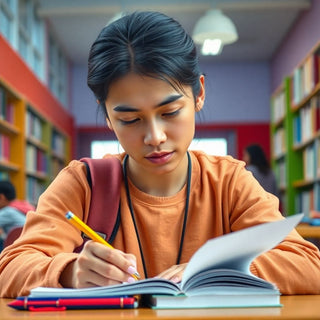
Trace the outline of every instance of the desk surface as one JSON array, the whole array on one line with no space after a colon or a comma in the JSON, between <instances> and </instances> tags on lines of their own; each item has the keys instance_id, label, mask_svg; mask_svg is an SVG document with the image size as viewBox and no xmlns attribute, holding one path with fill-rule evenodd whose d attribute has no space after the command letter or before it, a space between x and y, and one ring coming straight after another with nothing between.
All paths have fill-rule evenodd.
<instances>
[{"instance_id":1,"label":"desk surface","mask_svg":"<svg viewBox=\"0 0 320 320\"><path fill-rule=\"evenodd\" d=\"M320 226L312 226L305 224L299 224L296 228L296 229L301 236L305 238L320 238Z\"/></svg>"},{"instance_id":2,"label":"desk surface","mask_svg":"<svg viewBox=\"0 0 320 320\"><path fill-rule=\"evenodd\" d=\"M126 310L78 310L46 312L40 312L18 311L8 307L6 304L12 300L6 299L0 299L0 320L23 319L60 320L65 319L82 320L95 319L93 320L130 319L140 319L144 320L159 319L172 319L176 320L187 319L283 319L319 319L320 315L320 295L303 295L299 296L281 296L281 302L284 307L274 308L256 308L212 309L191 309L169 310L136 309Z\"/></svg>"}]
</instances>

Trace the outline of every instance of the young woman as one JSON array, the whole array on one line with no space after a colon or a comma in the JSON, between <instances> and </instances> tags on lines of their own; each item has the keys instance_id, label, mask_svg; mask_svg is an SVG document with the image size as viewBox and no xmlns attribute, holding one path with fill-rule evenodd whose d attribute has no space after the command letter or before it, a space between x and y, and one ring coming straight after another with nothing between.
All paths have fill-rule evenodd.
<instances>
[{"instance_id":1,"label":"young woman","mask_svg":"<svg viewBox=\"0 0 320 320\"><path fill-rule=\"evenodd\" d=\"M244 150L243 159L246 163L247 170L251 171L254 176L265 190L279 197L279 193L277 185L275 176L271 168L267 158L261 146L257 144L252 144L247 146Z\"/></svg>"},{"instance_id":2,"label":"young woman","mask_svg":"<svg viewBox=\"0 0 320 320\"><path fill-rule=\"evenodd\" d=\"M87 221L91 195L86 176L86 170L82 162L74 160L60 173L39 199L36 212L29 212L23 234L13 245L3 251L0 261L0 293L4 298L28 294L29 290L37 286L70 287L74 288L109 285L136 280L130 275L138 271L142 278L157 276L179 281L192 254L209 239L258 224L283 218L278 209L278 199L265 191L245 168L245 163L229 157L209 156L201 152L187 152L195 131L195 115L204 105L205 93L204 76L200 73L195 46L191 38L176 21L162 14L154 12L137 12L121 18L104 28L92 46L89 59L88 83L105 115L108 127L114 131L126 153L115 156L122 161L124 176L121 188L121 223L113 243L115 250L89 240L80 253L73 252L82 242L81 233L65 219L66 212L70 210L83 220ZM251 265L251 271L256 275L275 283L284 294L320 294L320 259L318 249L293 231L286 239L274 249L258 257Z\"/></svg>"}]
</instances>

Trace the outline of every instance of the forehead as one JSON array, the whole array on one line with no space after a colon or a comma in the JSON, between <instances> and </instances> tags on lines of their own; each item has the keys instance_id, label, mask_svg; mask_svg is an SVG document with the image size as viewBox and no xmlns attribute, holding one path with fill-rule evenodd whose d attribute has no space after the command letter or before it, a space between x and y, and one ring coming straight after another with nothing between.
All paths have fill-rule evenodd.
<instances>
[{"instance_id":1,"label":"forehead","mask_svg":"<svg viewBox=\"0 0 320 320\"><path fill-rule=\"evenodd\" d=\"M157 79L152 77L139 75L138 74L130 73L117 80L109 86L108 95L106 100L107 104L128 103L136 105L147 101L156 103L163 100L163 98L169 95L176 94L192 97L192 92L191 87L185 86L181 86L181 89L173 87L169 82L161 79Z\"/></svg>"}]
</instances>

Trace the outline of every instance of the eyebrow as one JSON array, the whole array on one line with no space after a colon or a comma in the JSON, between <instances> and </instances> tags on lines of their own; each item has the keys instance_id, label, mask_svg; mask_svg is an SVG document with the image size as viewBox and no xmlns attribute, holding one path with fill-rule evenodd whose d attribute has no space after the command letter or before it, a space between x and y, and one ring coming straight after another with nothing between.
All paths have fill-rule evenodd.
<instances>
[{"instance_id":1,"label":"eyebrow","mask_svg":"<svg viewBox=\"0 0 320 320\"><path fill-rule=\"evenodd\" d=\"M167 104L171 103L181 98L183 96L180 94L174 94L165 98L165 99L155 106L155 108L160 107ZM119 112L136 112L140 110L136 108L128 105L118 105L112 110Z\"/></svg>"}]
</instances>

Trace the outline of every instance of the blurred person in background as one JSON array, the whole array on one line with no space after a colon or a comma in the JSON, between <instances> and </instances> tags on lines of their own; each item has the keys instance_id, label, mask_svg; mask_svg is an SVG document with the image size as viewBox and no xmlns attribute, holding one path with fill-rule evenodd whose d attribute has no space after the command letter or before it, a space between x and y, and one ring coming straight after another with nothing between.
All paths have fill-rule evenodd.
<instances>
[{"instance_id":1,"label":"blurred person in background","mask_svg":"<svg viewBox=\"0 0 320 320\"><path fill-rule=\"evenodd\" d=\"M279 197L279 191L277 185L276 179L274 173L271 168L268 160L264 151L260 145L256 144L253 144L246 147L243 155L243 159L246 163L247 170L251 171L253 175L258 181L265 190Z\"/></svg>"},{"instance_id":2,"label":"blurred person in background","mask_svg":"<svg viewBox=\"0 0 320 320\"><path fill-rule=\"evenodd\" d=\"M2 250L4 242L10 230L16 227L23 226L25 222L26 218L26 213L31 210L35 210L34 206L24 200L20 200L16 199L16 191L14 185L9 181L0 181L0 251Z\"/></svg>"}]
</instances>

